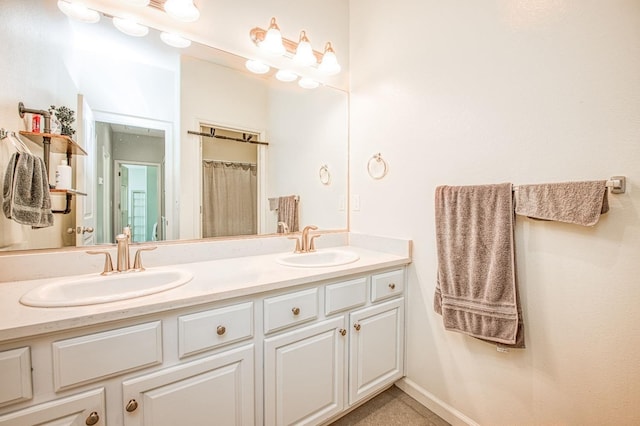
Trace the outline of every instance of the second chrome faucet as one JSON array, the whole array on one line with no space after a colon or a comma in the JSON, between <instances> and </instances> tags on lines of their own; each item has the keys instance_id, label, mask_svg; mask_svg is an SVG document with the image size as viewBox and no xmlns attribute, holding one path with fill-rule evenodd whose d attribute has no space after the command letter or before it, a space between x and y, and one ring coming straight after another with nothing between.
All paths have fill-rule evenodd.
<instances>
[{"instance_id":1,"label":"second chrome faucet","mask_svg":"<svg viewBox=\"0 0 640 426\"><path fill-rule=\"evenodd\" d=\"M289 237L289 239L296 239L296 245L294 251L296 253L303 253L314 252L315 248L314 239L321 236L317 234L315 235L310 235L310 230L317 230L318 226L310 225L303 228L302 233L300 239L296 237Z\"/></svg>"}]
</instances>

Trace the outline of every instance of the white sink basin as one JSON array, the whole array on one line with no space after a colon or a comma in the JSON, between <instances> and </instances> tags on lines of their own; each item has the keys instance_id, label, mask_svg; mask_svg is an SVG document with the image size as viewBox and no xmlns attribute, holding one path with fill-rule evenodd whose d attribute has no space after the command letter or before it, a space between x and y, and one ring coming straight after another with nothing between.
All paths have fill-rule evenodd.
<instances>
[{"instance_id":1,"label":"white sink basin","mask_svg":"<svg viewBox=\"0 0 640 426\"><path fill-rule=\"evenodd\" d=\"M277 262L286 266L299 267L326 267L337 266L354 262L359 259L359 255L354 252L346 250L330 249L326 249L309 253L293 253L282 255L276 259Z\"/></svg>"},{"instance_id":2,"label":"white sink basin","mask_svg":"<svg viewBox=\"0 0 640 426\"><path fill-rule=\"evenodd\" d=\"M22 304L35 307L62 307L90 305L129 299L144 296L172 289L185 284L193 278L191 272L175 269L148 269L141 272L124 272L105 276L99 275L94 275L73 279L60 279L37 287L24 294L20 300Z\"/></svg>"}]
</instances>

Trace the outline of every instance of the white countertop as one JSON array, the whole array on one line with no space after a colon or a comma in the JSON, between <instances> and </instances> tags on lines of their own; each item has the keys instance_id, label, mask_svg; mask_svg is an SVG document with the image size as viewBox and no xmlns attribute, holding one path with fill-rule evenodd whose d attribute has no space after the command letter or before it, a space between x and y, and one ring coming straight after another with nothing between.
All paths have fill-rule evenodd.
<instances>
[{"instance_id":1,"label":"white countertop","mask_svg":"<svg viewBox=\"0 0 640 426\"><path fill-rule=\"evenodd\" d=\"M19 301L20 297L29 290L54 280L40 279L0 283L0 343L41 334L97 324L233 298L293 287L315 281L329 280L349 275L369 272L374 270L408 264L411 260L409 255L392 254L353 246L340 247L356 252L361 258L353 263L333 267L311 268L300 268L280 265L275 259L283 253L231 258L180 264L169 266L190 271L194 279L181 287L147 296L115 302L75 307L36 308L22 305ZM99 275L95 273L86 276Z\"/></svg>"}]
</instances>

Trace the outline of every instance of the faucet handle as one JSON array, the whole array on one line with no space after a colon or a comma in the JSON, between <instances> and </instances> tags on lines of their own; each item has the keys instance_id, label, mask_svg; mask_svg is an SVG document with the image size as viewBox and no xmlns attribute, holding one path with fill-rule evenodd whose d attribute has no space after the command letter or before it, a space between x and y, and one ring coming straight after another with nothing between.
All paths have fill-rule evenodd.
<instances>
[{"instance_id":1,"label":"faucet handle","mask_svg":"<svg viewBox=\"0 0 640 426\"><path fill-rule=\"evenodd\" d=\"M142 264L142 261L141 252L146 251L151 251L157 249L157 246L149 246L145 247L142 247L138 249L135 255L134 263L133 268L136 271L144 271L145 269Z\"/></svg>"},{"instance_id":2,"label":"faucet handle","mask_svg":"<svg viewBox=\"0 0 640 426\"><path fill-rule=\"evenodd\" d=\"M112 273L113 273L113 265L110 253L107 251L86 251L87 254L94 255L104 254L105 256L105 262L103 271L100 275L108 275Z\"/></svg>"},{"instance_id":3,"label":"faucet handle","mask_svg":"<svg viewBox=\"0 0 640 426\"><path fill-rule=\"evenodd\" d=\"M290 236L292 237L288 237L288 239L292 239L296 241L294 252L295 253L301 253L301 250L300 239L294 236Z\"/></svg>"},{"instance_id":4,"label":"faucet handle","mask_svg":"<svg viewBox=\"0 0 640 426\"><path fill-rule=\"evenodd\" d=\"M320 234L317 234L310 236L310 238L308 251L312 252L316 251L314 239L323 236Z\"/></svg>"}]
</instances>

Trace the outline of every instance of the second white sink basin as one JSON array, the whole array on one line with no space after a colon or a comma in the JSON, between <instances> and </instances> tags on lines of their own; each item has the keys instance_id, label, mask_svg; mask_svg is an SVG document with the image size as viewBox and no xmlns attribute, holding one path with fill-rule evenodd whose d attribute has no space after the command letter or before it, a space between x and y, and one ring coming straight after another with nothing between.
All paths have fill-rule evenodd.
<instances>
[{"instance_id":1,"label":"second white sink basin","mask_svg":"<svg viewBox=\"0 0 640 426\"><path fill-rule=\"evenodd\" d=\"M90 305L123 300L144 296L172 289L185 284L193 278L191 273L183 270L158 268L160 269L149 269L139 272L124 272L105 276L95 275L72 279L60 279L37 287L24 294L20 300L22 304L35 307L65 307Z\"/></svg>"},{"instance_id":2,"label":"second white sink basin","mask_svg":"<svg viewBox=\"0 0 640 426\"><path fill-rule=\"evenodd\" d=\"M275 260L284 266L301 267L326 267L337 266L354 262L359 259L359 255L353 251L334 249L326 249L308 253L293 253L282 255Z\"/></svg>"}]
</instances>

